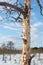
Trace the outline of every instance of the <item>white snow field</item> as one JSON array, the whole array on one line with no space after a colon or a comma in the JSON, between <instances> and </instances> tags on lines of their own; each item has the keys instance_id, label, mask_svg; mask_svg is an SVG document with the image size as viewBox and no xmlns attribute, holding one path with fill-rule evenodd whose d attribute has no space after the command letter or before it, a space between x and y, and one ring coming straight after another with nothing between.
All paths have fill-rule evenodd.
<instances>
[{"instance_id":1,"label":"white snow field","mask_svg":"<svg viewBox=\"0 0 43 65\"><path fill-rule=\"evenodd\" d=\"M0 65L21 65L21 54L11 55L11 61L10 59L10 55L5 54L7 55L5 55L5 60L3 62L3 55L0 55Z\"/></svg>"},{"instance_id":2,"label":"white snow field","mask_svg":"<svg viewBox=\"0 0 43 65\"><path fill-rule=\"evenodd\" d=\"M0 55L0 65L22 65L22 55L20 54L11 55L11 59L12 58L10 61L10 55L6 54L5 53L4 59L5 59L3 62L2 58L3 60L3 55ZM43 54L40 55L40 58L38 53L32 60L31 63L31 65L43 65Z\"/></svg>"}]
</instances>

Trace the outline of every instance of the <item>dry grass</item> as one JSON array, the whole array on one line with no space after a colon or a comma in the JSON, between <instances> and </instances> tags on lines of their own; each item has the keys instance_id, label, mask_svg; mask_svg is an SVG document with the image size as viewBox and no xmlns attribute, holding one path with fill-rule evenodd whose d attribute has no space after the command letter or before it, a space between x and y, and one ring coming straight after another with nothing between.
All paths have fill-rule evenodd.
<instances>
[{"instance_id":1,"label":"dry grass","mask_svg":"<svg viewBox=\"0 0 43 65\"><path fill-rule=\"evenodd\" d=\"M9 53L14 54L18 54L16 53L21 54L22 52L22 50L12 50L4 49L0 49L0 54L6 53L4 54L11 54ZM35 54L36 53L43 53L43 48L31 48L31 53Z\"/></svg>"}]
</instances>

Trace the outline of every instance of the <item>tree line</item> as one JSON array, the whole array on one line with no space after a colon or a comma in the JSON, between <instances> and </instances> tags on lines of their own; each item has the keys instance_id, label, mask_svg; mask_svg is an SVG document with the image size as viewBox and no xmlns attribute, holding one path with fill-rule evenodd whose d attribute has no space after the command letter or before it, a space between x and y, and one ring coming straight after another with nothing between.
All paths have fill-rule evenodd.
<instances>
[{"instance_id":1,"label":"tree line","mask_svg":"<svg viewBox=\"0 0 43 65\"><path fill-rule=\"evenodd\" d=\"M14 54L21 53L21 50L16 49L15 47L15 43L12 41L8 41L7 44L3 43L2 44L0 48L0 54L4 54L2 53L9 54Z\"/></svg>"}]
</instances>

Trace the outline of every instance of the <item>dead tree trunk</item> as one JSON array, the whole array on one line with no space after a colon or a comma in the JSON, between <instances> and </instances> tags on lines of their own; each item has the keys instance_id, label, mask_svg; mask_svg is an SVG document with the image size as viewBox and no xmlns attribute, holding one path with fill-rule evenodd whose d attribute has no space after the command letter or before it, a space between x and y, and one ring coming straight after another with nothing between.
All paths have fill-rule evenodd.
<instances>
[{"instance_id":1,"label":"dead tree trunk","mask_svg":"<svg viewBox=\"0 0 43 65\"><path fill-rule=\"evenodd\" d=\"M3 59L2 59L4 62L4 51L3 54Z\"/></svg>"},{"instance_id":2,"label":"dead tree trunk","mask_svg":"<svg viewBox=\"0 0 43 65\"><path fill-rule=\"evenodd\" d=\"M23 41L22 48L23 46L22 51L22 65L30 65L30 61L29 63L30 59L30 0L24 0L24 5L25 3L24 10L25 14L23 14L23 20L22 24L23 28Z\"/></svg>"}]
</instances>

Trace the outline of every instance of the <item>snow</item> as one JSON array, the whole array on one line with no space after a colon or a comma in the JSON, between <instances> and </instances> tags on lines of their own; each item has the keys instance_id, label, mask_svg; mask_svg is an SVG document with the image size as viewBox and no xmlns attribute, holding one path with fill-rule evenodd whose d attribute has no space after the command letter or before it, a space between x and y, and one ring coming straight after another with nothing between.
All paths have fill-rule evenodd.
<instances>
[{"instance_id":1,"label":"snow","mask_svg":"<svg viewBox=\"0 0 43 65\"><path fill-rule=\"evenodd\" d=\"M5 60L3 62L2 58L3 60L3 55L0 55L0 65L20 65L21 63L21 54L17 54L15 55L11 55L12 59L10 61L10 55L5 55ZM5 63L5 61L6 61L6 62Z\"/></svg>"},{"instance_id":2,"label":"snow","mask_svg":"<svg viewBox=\"0 0 43 65\"><path fill-rule=\"evenodd\" d=\"M4 56L5 60L3 62L2 58L3 60L3 55L0 55L0 65L22 65L22 55L20 54L12 54L11 57L11 61L10 58L10 54L5 54ZM40 58L38 53L37 55L34 55L36 56L32 59L31 64L32 65L43 65L43 54L40 55Z\"/></svg>"}]
</instances>

